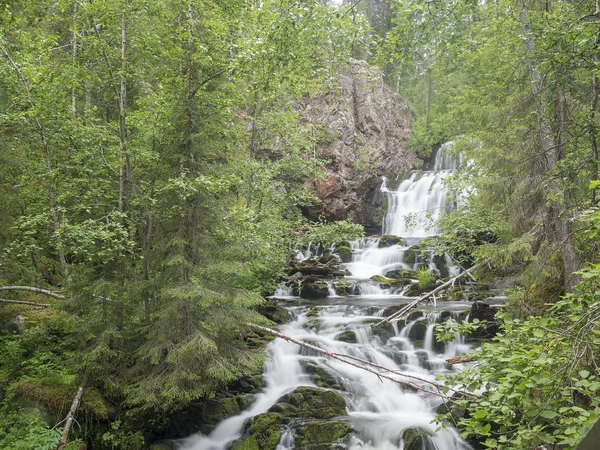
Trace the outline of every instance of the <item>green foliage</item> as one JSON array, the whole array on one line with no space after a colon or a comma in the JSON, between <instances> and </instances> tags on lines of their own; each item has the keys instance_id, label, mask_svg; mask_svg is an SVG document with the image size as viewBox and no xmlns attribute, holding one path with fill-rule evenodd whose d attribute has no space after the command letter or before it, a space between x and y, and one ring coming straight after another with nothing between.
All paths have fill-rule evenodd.
<instances>
[{"instance_id":1,"label":"green foliage","mask_svg":"<svg viewBox=\"0 0 600 450\"><path fill-rule=\"evenodd\" d=\"M573 448L600 414L600 375L596 369L600 356L599 349L600 339L596 330L600 322L598 290L600 278L600 265L581 271L582 281L576 292L567 295L553 306L548 317L530 317L525 320L513 319L504 313L502 331L493 343L485 343L472 356L477 365L445 378L450 386L464 386L469 392L479 392L476 396L463 398L458 402L470 412L457 423L462 436L479 439L487 448L510 449L532 448L545 444L555 444ZM441 416L442 423L450 425L452 421L449 415Z\"/></svg>"},{"instance_id":2,"label":"green foliage","mask_svg":"<svg viewBox=\"0 0 600 450\"><path fill-rule=\"evenodd\" d=\"M364 236L364 230L362 226L347 221L325 222L311 224L307 229L303 229L301 235L294 239L295 244L302 247L306 247L310 244L316 245L319 244L323 246L330 245L334 243L351 241Z\"/></svg>"},{"instance_id":3,"label":"green foliage","mask_svg":"<svg viewBox=\"0 0 600 450\"><path fill-rule=\"evenodd\" d=\"M435 283L435 275L432 270L425 267L421 267L417 273L418 285L419 289L427 289Z\"/></svg>"},{"instance_id":4,"label":"green foliage","mask_svg":"<svg viewBox=\"0 0 600 450\"><path fill-rule=\"evenodd\" d=\"M479 319L475 319L471 322L463 321L459 322L451 318L437 325L436 324L434 331L437 341L447 344L455 340L458 333L459 334L468 337L475 331L485 324L485 321L480 323Z\"/></svg>"},{"instance_id":5,"label":"green foliage","mask_svg":"<svg viewBox=\"0 0 600 450\"><path fill-rule=\"evenodd\" d=\"M11 411L4 407L0 409L0 441L0 445L3 449L10 450L28 450L32 449L47 450L55 450L59 443L62 429L58 428L51 429L48 425L43 423L39 418L21 411ZM70 450L74 447L70 446Z\"/></svg>"}]
</instances>

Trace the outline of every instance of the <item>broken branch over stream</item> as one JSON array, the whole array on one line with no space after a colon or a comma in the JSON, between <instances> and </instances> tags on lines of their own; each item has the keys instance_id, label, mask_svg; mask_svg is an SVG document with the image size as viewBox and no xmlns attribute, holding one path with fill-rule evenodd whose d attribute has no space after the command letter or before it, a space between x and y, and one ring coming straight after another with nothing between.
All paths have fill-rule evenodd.
<instances>
[{"instance_id":1,"label":"broken branch over stream","mask_svg":"<svg viewBox=\"0 0 600 450\"><path fill-rule=\"evenodd\" d=\"M478 264L452 278L435 289L423 295L405 306L398 311L385 318L373 326L376 327L389 322L393 320L399 320L407 313L421 302L432 296L438 292L452 285L459 279L469 274L481 266L481 264Z\"/></svg>"},{"instance_id":2,"label":"broken branch over stream","mask_svg":"<svg viewBox=\"0 0 600 450\"><path fill-rule=\"evenodd\" d=\"M444 385L440 383L422 378L414 375L392 370L378 364L346 354L333 352L328 351L313 345L286 335L275 330L255 324L249 324L253 327L267 333L311 350L350 365L374 374L381 379L384 378L394 382L425 393L440 397L445 401L454 402L454 400L443 391ZM414 382L400 379L389 374L400 376L431 385L435 390L429 389ZM473 396L473 394L466 392L454 391L463 395ZM374 369L381 369L379 371Z\"/></svg>"}]
</instances>

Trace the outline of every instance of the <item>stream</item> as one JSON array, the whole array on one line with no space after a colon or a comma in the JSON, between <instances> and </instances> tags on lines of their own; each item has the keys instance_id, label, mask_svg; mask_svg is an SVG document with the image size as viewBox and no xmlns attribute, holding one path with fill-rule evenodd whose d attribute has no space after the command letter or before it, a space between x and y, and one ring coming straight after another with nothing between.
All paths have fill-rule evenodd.
<instances>
[{"instance_id":1,"label":"stream","mask_svg":"<svg viewBox=\"0 0 600 450\"><path fill-rule=\"evenodd\" d=\"M344 265L350 274L346 278L356 285L355 295L338 296L331 284L328 299L310 301L293 296L290 289L282 287L276 294L277 301L289 311L291 321L279 327L281 333L332 352L347 354L389 368L389 375L396 371L434 381L437 375L453 370L461 370L460 365L449 366L445 360L465 352L469 347L458 334L451 343L445 345L436 341L433 326L449 317L463 317L471 306L469 302L446 302L436 308L429 305L411 313L405 321L395 322L392 326L375 328L371 325L386 315L385 308L415 300L404 296L405 287L385 289L371 280L372 276L404 269L414 271L425 265L438 272L433 255L406 261L405 254L409 246L437 233L435 220L453 206L448 203L443 181L457 166L445 153L443 146L438 153L433 171L415 174L391 191L383 179L382 190L388 198L388 209L383 226L383 234L395 234L405 238L402 243L383 248L378 247L379 238L365 238L352 243L352 261ZM245 421L267 411L283 396L300 386L315 386L314 373L326 373L346 401L348 415L345 419L354 429L345 448L352 450L412 450L416 447L405 442L407 430L419 430L422 436L417 450L464 450L472 448L462 441L453 428L436 431L438 427L433 421L442 398L430 394L410 390L397 383L284 340L276 339L267 346L268 359L263 374L267 385L246 411L221 422L209 436L198 434L181 441L180 450L227 450L231 443L242 436ZM296 449L294 432L291 428L283 431L277 450ZM449 275L460 273L460 269L446 256L446 265ZM310 258L309 252L298 257Z\"/></svg>"}]
</instances>

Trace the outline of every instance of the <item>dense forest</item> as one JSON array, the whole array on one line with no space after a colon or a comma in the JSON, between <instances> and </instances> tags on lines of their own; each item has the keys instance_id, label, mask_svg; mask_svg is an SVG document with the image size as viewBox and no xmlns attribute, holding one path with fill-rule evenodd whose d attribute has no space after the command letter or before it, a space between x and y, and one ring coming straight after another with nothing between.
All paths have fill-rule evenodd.
<instances>
[{"instance_id":1,"label":"dense forest","mask_svg":"<svg viewBox=\"0 0 600 450\"><path fill-rule=\"evenodd\" d=\"M311 243L328 244L355 239L365 232L360 224L307 217L306 210L320 203L316 192L328 163L316 152L324 133L302 113L302 106L318 95L340 95L338 76L351 60L366 60L409 105L413 120L408 149L424 162L447 140L464 167L448 183L462 206L441 220L437 248L480 267L475 278L500 282L511 301L501 314L501 332L470 355L479 364L447 377L445 384L485 394L455 399L469 414L440 416L440 426L456 426L463 437L476 435L483 449L574 449L600 414L600 264L597 253L600 218L599 141L600 2L596 1L504 1L345 0L342 4L320 0L0 0L0 449L35 449L78 448L143 449L167 434L172 416L194 402L212 398L239 380L259 373L265 361L265 338L254 326L273 324L261 313L282 276L288 274L293 253ZM60 437L77 388L83 387L78 425ZM30 401L44 404L49 417L31 412ZM468 331L469 324L447 323L446 332Z\"/></svg>"}]
</instances>

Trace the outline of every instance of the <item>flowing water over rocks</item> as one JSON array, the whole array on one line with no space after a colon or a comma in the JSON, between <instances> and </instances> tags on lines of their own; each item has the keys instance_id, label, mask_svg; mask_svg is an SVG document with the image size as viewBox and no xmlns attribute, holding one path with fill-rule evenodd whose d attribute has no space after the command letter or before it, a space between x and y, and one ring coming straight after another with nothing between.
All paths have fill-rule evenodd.
<instances>
[{"instance_id":1,"label":"flowing water over rocks","mask_svg":"<svg viewBox=\"0 0 600 450\"><path fill-rule=\"evenodd\" d=\"M349 251L343 256L341 249L310 249L298 255L298 270L274 296L287 307L293 320L279 328L281 333L329 352L349 355L387 369L378 369L381 374L435 389L428 382L435 381L437 375L453 370L460 370L460 365L451 366L445 361L469 349L460 335L447 346L437 341L434 334L434 326L450 317L463 319L472 304L459 301L449 302L441 309L429 308L411 313L405 320L378 327L373 325L395 310L393 306L411 301L403 294L416 286L416 271L424 267L440 278L457 274L460 270L448 255L436 255L423 244L423 239L436 235L435 220L450 208L443 182L457 167L443 147L437 156L434 171L413 175L394 190L388 189L384 179L382 190L388 197L388 210L385 220L383 237L367 238L345 245ZM436 432L435 411L442 402L441 398L403 385L282 339L277 339L268 345L268 361L264 370L266 386L247 410L220 423L209 436L195 435L182 442L181 450L287 450L296 449L319 450L339 449L362 450L462 450L471 448L450 428ZM297 296L315 299L310 304ZM412 377L403 379L402 372Z\"/></svg>"}]
</instances>

